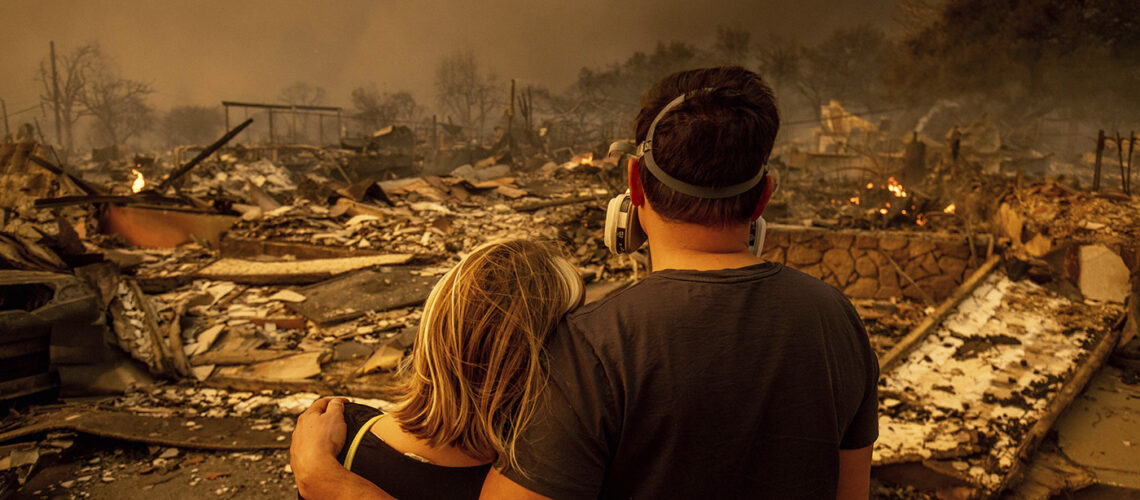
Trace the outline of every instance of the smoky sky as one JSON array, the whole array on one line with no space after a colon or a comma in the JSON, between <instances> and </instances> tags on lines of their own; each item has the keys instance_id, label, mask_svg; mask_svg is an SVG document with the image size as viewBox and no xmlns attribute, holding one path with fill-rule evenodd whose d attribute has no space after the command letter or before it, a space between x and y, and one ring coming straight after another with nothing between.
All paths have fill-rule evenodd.
<instances>
[{"instance_id":1,"label":"smoky sky","mask_svg":"<svg viewBox=\"0 0 1140 500\"><path fill-rule=\"evenodd\" d=\"M809 43L821 39L836 28L868 23L892 31L895 0L834 1L820 0L775 0L711 2L689 0L435 1L251 1L229 0L169 1L124 0L120 1L4 0L0 5L0 93L10 113L36 104L40 90L34 79L36 66L48 53L48 43L53 39L60 54L86 42L99 42L105 53L113 57L124 77L147 82L155 89L151 102L161 109L183 104L216 105L223 99L274 102L283 88L300 81L327 89L326 104L348 106L350 89L373 82L383 91L409 90L423 104L434 105L433 74L439 60L458 49L471 48L483 66L506 80L514 77L521 84L544 85L558 92L573 82L581 67L600 67L622 61L635 51L652 51L658 41L680 40L703 46L712 45L718 24L748 29L756 42L770 34L795 37Z\"/></svg>"}]
</instances>

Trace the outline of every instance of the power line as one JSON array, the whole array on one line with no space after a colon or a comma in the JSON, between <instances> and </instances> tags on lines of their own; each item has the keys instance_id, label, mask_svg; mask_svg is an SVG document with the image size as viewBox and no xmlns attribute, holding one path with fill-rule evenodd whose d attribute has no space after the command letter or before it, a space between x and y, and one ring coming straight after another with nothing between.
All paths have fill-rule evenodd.
<instances>
[{"instance_id":1,"label":"power line","mask_svg":"<svg viewBox=\"0 0 1140 500\"><path fill-rule=\"evenodd\" d=\"M9 113L8 114L9 117L13 117L20 114L40 108L41 104L37 104L21 110Z\"/></svg>"}]
</instances>

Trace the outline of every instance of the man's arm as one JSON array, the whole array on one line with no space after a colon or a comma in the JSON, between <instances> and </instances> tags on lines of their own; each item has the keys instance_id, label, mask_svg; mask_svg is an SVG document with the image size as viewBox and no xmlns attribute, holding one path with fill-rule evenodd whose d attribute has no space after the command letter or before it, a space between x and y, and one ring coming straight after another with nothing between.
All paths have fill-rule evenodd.
<instances>
[{"instance_id":1,"label":"man's arm","mask_svg":"<svg viewBox=\"0 0 1140 500\"><path fill-rule=\"evenodd\" d=\"M496 500L500 499L517 500L549 500L549 497L536 493L516 483L502 474L498 469L492 467L487 476L483 485L480 495L480 499L489 499Z\"/></svg>"},{"instance_id":2,"label":"man's arm","mask_svg":"<svg viewBox=\"0 0 1140 500\"><path fill-rule=\"evenodd\" d=\"M344 468L336 459L336 455L345 444L346 425L343 417L344 399L321 398L298 417L290 448L290 463L300 496L310 500L335 499L362 500L367 499L394 499L374 484Z\"/></svg>"},{"instance_id":3,"label":"man's arm","mask_svg":"<svg viewBox=\"0 0 1140 500\"><path fill-rule=\"evenodd\" d=\"M865 500L869 497L870 475L872 460L872 445L863 448L848 450L843 449L839 450L839 473L836 500Z\"/></svg>"}]
</instances>

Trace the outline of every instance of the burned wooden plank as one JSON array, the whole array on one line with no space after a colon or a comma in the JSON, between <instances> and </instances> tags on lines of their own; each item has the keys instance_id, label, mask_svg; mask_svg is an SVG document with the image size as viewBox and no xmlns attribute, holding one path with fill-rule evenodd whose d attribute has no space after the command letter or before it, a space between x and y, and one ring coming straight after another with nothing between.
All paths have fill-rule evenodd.
<instances>
[{"instance_id":1,"label":"burned wooden plank","mask_svg":"<svg viewBox=\"0 0 1140 500\"><path fill-rule=\"evenodd\" d=\"M285 306L319 324L326 324L354 319L372 311L381 311L423 303L439 277L423 276L417 273L418 269L383 268L378 270L365 270L306 287L297 289L306 299L300 302L289 302Z\"/></svg>"},{"instance_id":2,"label":"burned wooden plank","mask_svg":"<svg viewBox=\"0 0 1140 500\"><path fill-rule=\"evenodd\" d=\"M246 365L221 368L216 371L218 375L230 377L246 377L259 380L280 381L303 380L321 374L320 359L327 354L321 351L312 351Z\"/></svg>"},{"instance_id":3,"label":"burned wooden plank","mask_svg":"<svg viewBox=\"0 0 1140 500\"><path fill-rule=\"evenodd\" d=\"M404 264L412 259L412 254L379 255L294 261L265 262L225 258L217 261L199 270L194 276L201 278L249 284L307 284L322 281L338 275L357 270L380 266Z\"/></svg>"},{"instance_id":4,"label":"burned wooden plank","mask_svg":"<svg viewBox=\"0 0 1140 500\"><path fill-rule=\"evenodd\" d=\"M1083 390L1093 376L1104 364L1120 337L1120 330L1111 329L1098 343L1087 359L1073 374L1030 430L1024 435L1016 453L1018 459L996 490L1003 491L1020 479L1020 474L1031 458L1038 445L1053 426L1062 413Z\"/></svg>"},{"instance_id":5,"label":"burned wooden plank","mask_svg":"<svg viewBox=\"0 0 1140 500\"><path fill-rule=\"evenodd\" d=\"M154 360L159 372L172 372L176 371L174 358L171 352L172 346L167 343L159 325L159 318L149 297L142 292L137 282L133 280L125 280L126 285L143 314L144 331L151 344L155 356Z\"/></svg>"},{"instance_id":6,"label":"burned wooden plank","mask_svg":"<svg viewBox=\"0 0 1140 500\"><path fill-rule=\"evenodd\" d=\"M242 365L275 360L294 355L295 351L280 349L252 349L250 350L234 350L212 351L193 356L190 360L190 364L194 366L213 365Z\"/></svg>"},{"instance_id":7,"label":"burned wooden plank","mask_svg":"<svg viewBox=\"0 0 1140 500\"><path fill-rule=\"evenodd\" d=\"M879 359L880 371L886 372L915 346L920 342L952 312L960 304L962 300L969 296L973 291L1001 260L999 256L991 256L988 260L960 285L955 290L935 311L927 317L902 340L895 345L888 353Z\"/></svg>"},{"instance_id":8,"label":"burned wooden plank","mask_svg":"<svg viewBox=\"0 0 1140 500\"><path fill-rule=\"evenodd\" d=\"M161 417L137 415L129 412L103 410L85 406L69 406L56 411L37 415L33 423L7 432L0 433L0 443L57 430L66 430L108 438L158 445L205 450L233 450L284 449L289 447L288 435L278 430L253 430L250 419L201 417L187 418L166 415Z\"/></svg>"},{"instance_id":9,"label":"burned wooden plank","mask_svg":"<svg viewBox=\"0 0 1140 500\"><path fill-rule=\"evenodd\" d=\"M34 201L34 206L38 208L56 208L86 204L100 204L107 203L119 205L134 205L138 204L184 206L187 201L180 198L167 197L148 192L132 195L94 195L64 196L52 198L42 198Z\"/></svg>"},{"instance_id":10,"label":"burned wooden plank","mask_svg":"<svg viewBox=\"0 0 1140 500\"><path fill-rule=\"evenodd\" d=\"M77 187L89 195L95 195L104 194L106 190L85 181L81 178L66 171L61 167L53 164L46 160L34 155L31 155L27 158L34 163L54 174L69 180Z\"/></svg>"},{"instance_id":11,"label":"burned wooden plank","mask_svg":"<svg viewBox=\"0 0 1140 500\"><path fill-rule=\"evenodd\" d=\"M339 258L372 255L380 255L381 251L351 247L337 247L325 245L315 245L306 243L265 240L259 240L226 236L221 241L220 249L222 257L256 257L265 256L280 257L291 256L298 259L316 259Z\"/></svg>"}]
</instances>

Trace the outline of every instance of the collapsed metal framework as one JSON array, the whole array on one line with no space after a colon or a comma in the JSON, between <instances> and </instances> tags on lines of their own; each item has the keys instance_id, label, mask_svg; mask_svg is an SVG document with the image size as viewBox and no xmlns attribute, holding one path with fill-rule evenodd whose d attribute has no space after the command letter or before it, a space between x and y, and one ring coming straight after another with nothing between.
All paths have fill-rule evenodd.
<instances>
[{"instance_id":1,"label":"collapsed metal framework","mask_svg":"<svg viewBox=\"0 0 1140 500\"><path fill-rule=\"evenodd\" d=\"M275 131L275 115L287 115L291 121L292 142L297 143L297 117L300 116L304 119L310 116L317 116L318 140L322 145L325 141L325 118L335 118L336 134L336 142L343 138L342 118L343 108L339 107L304 105L290 105L226 101L220 102L224 108L226 129L230 130L230 108L253 109L267 110L268 119L269 144L276 144L278 138Z\"/></svg>"}]
</instances>

